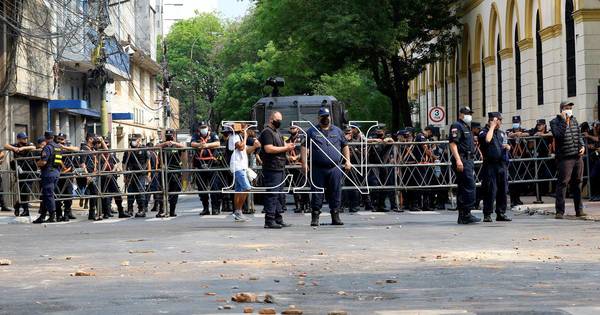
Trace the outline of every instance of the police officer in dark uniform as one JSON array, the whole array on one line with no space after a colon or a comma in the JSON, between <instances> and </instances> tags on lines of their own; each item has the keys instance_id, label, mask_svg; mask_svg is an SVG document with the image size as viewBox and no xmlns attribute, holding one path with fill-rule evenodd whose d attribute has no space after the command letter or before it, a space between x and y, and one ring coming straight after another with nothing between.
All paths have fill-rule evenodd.
<instances>
[{"instance_id":1,"label":"police officer in dark uniform","mask_svg":"<svg viewBox=\"0 0 600 315\"><path fill-rule=\"evenodd\" d=\"M523 141L522 137L526 137L529 135L521 125L521 116L512 116L512 128L507 130L507 135L509 139L509 143L511 144L511 157L519 159L528 157L526 152L526 141ZM515 207L519 205L524 205L520 198L521 194L528 190L528 184L519 183L509 185L509 190L511 207ZM518 169L514 167L511 167L509 176L514 179L520 177L517 173ZM525 171L525 176L528 174Z\"/></svg>"},{"instance_id":2,"label":"police officer in dark uniform","mask_svg":"<svg viewBox=\"0 0 600 315\"><path fill-rule=\"evenodd\" d=\"M154 142L148 142L145 147L150 149L147 152L151 167L151 177L148 188L148 192L145 196L146 209L149 209L150 200L153 196L154 198L153 206L150 211L155 212L163 207L162 201L162 177L161 158L158 151L151 149L155 147Z\"/></svg>"},{"instance_id":3,"label":"police officer in dark uniform","mask_svg":"<svg viewBox=\"0 0 600 315\"><path fill-rule=\"evenodd\" d=\"M29 195L31 192L31 186L32 182L25 180L34 179L36 176L37 167L34 158L31 158L35 155L32 153L37 149L33 143L28 142L28 136L24 132L17 134L17 142L13 144L5 144L5 149L12 151L14 159L21 158L26 158L22 160L12 161L10 163L11 169L17 171L17 175L21 181L19 182L20 197L21 203L18 198L14 206L14 212L15 216L29 216ZM24 210L19 214L19 208Z\"/></svg>"},{"instance_id":4,"label":"police officer in dark uniform","mask_svg":"<svg viewBox=\"0 0 600 315\"><path fill-rule=\"evenodd\" d=\"M102 220L102 217L96 213L98 197L97 197L99 190L97 186L97 177L94 176L98 170L98 165L97 156L93 152L95 151L97 139L95 134L89 133L86 136L86 142L81 145L82 154L80 160L81 166L88 175L82 183L86 185L85 192L86 196L95 196L87 198L89 207L88 220Z\"/></svg>"},{"instance_id":5,"label":"police officer in dark uniform","mask_svg":"<svg viewBox=\"0 0 600 315\"><path fill-rule=\"evenodd\" d=\"M289 165L298 166L302 165L300 144L304 141L301 137L299 132L299 128L290 123L289 131L291 136L284 142L295 144L296 148L288 153L287 157ZM303 213L309 210L308 206L309 202L309 195L305 193L296 193L292 192L294 200L295 206L294 213ZM303 176L300 169L293 168L288 171L293 177L294 182L298 182L299 178ZM284 196L284 204L285 202L285 194L281 194Z\"/></svg>"},{"instance_id":6,"label":"police officer in dark uniform","mask_svg":"<svg viewBox=\"0 0 600 315\"><path fill-rule=\"evenodd\" d=\"M324 189L327 199L332 219L332 225L343 225L339 215L341 204L342 185L344 176L340 168L343 162L345 171L351 171L350 151L345 137L343 131L339 128L331 124L329 108L321 107L319 111L319 124L315 127L311 127L307 132L307 140L305 144L302 148L302 153L303 167L306 174L308 169L307 150L310 150L311 160L312 197L311 204L311 226L318 226L324 195L325 194L316 192Z\"/></svg>"},{"instance_id":7,"label":"police officer in dark uniform","mask_svg":"<svg viewBox=\"0 0 600 315\"><path fill-rule=\"evenodd\" d=\"M56 187L56 196L65 200L55 201L55 205L56 219L58 222L63 221L67 222L75 217L72 213L72 208L73 188L71 178L74 168L78 167L77 157L72 155L62 156L62 163L60 171L60 175ZM62 147L60 151L61 155L77 151L78 148L69 146L66 139L66 135L62 132L55 135L55 142Z\"/></svg>"},{"instance_id":8,"label":"police officer in dark uniform","mask_svg":"<svg viewBox=\"0 0 600 315\"><path fill-rule=\"evenodd\" d=\"M101 184L103 193L112 196L103 198L102 204L103 210L103 218L112 217L112 200L114 200L118 210L118 218L128 218L131 216L123 210L123 200L120 189L118 185L118 175L113 173L117 171L117 164L120 162L115 152L105 152L99 156L99 169L104 173L108 174L101 176ZM100 138L100 148L104 150L110 150L112 144L106 139Z\"/></svg>"},{"instance_id":9,"label":"police officer in dark uniform","mask_svg":"<svg viewBox=\"0 0 600 315\"><path fill-rule=\"evenodd\" d=\"M482 156L480 148L479 139L479 135L482 129L481 127L481 123L477 122L471 122L471 129L473 136L474 144L476 149L474 161L482 161ZM482 191L482 187L476 187L476 196L475 200L474 209L479 210L481 209L481 201L483 197ZM476 182L482 182L482 177L481 179L482 174L481 170L482 164L475 164L475 174Z\"/></svg>"},{"instance_id":10,"label":"police officer in dark uniform","mask_svg":"<svg viewBox=\"0 0 600 315\"><path fill-rule=\"evenodd\" d=\"M167 167L168 171L166 175L166 185L169 193L178 192L182 190L181 182L182 155L186 152L180 149L187 147L183 144L175 141L175 133L173 129L167 129L165 133L165 141L156 145L164 150L163 151L161 162ZM176 207L178 200L178 194L170 194L168 198L169 208L169 216L173 217L177 216L176 211ZM164 217L166 216L163 205L163 197L161 193L160 198L155 201L159 203L159 211L155 217Z\"/></svg>"},{"instance_id":11,"label":"police officer in dark uniform","mask_svg":"<svg viewBox=\"0 0 600 315\"><path fill-rule=\"evenodd\" d=\"M125 170L131 172L126 175L125 180L127 188L127 192L131 194L127 196L127 205L129 216L133 215L134 201L137 203L138 211L135 215L136 218L141 218L146 217L147 205L145 201L146 183L150 181L151 177L151 166L148 151L141 148L141 135L134 135L130 142L130 147L135 150L125 152L124 157Z\"/></svg>"},{"instance_id":12,"label":"police officer in dark uniform","mask_svg":"<svg viewBox=\"0 0 600 315\"><path fill-rule=\"evenodd\" d=\"M203 121L199 123L199 129L193 135L191 141L191 147L198 149L193 158L192 164L195 169L204 170L194 172L194 177L198 191L202 191L205 187L214 191L221 190L223 186L219 185L221 181L219 180L214 171L207 170L212 167L216 167L217 159L214 152L220 145L220 141L218 135L211 131L207 123ZM199 212L201 216L211 214L212 207L212 214L216 215L220 213L221 201L221 193L206 194L201 192L199 195L203 206L203 211ZM211 205L209 209L209 196Z\"/></svg>"},{"instance_id":13,"label":"police officer in dark uniform","mask_svg":"<svg viewBox=\"0 0 600 315\"><path fill-rule=\"evenodd\" d=\"M452 164L456 175L457 191L457 209L459 213L457 223L460 224L469 224L479 222L480 218L472 215L471 212L474 206L475 198L475 193L474 160L475 148L472 134L470 126L473 111L468 107L462 107L459 111L459 119L451 125L449 136L450 148L452 155Z\"/></svg>"},{"instance_id":14,"label":"police officer in dark uniform","mask_svg":"<svg viewBox=\"0 0 600 315\"><path fill-rule=\"evenodd\" d=\"M483 209L484 217L483 222L492 222L491 215L493 210L494 200L496 203L496 221L512 221L506 216L508 181L508 153L510 147L506 133L501 129L502 119L501 113L497 112L490 112L488 115L489 122L480 132L478 137L481 152L483 156L482 177L482 191L484 195L484 205Z\"/></svg>"},{"instance_id":15,"label":"police officer in dark uniform","mask_svg":"<svg viewBox=\"0 0 600 315\"><path fill-rule=\"evenodd\" d=\"M51 223L56 222L55 203L54 193L58 180L62 166L62 161L61 146L54 141L54 135L50 130L45 133L46 144L42 150L40 158L37 162L37 166L41 169L41 202L44 206L38 218L32 223L37 224L46 222ZM49 213L49 218L45 222L46 213Z\"/></svg>"}]
</instances>

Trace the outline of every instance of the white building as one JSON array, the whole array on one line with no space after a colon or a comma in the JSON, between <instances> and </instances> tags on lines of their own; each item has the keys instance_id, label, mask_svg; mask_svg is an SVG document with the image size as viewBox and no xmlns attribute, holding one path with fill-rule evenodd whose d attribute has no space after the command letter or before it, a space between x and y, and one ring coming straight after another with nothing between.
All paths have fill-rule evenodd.
<instances>
[{"instance_id":1,"label":"white building","mask_svg":"<svg viewBox=\"0 0 600 315\"><path fill-rule=\"evenodd\" d=\"M446 126L456 120L459 106L470 105L474 111L473 120L486 123L488 112L499 111L503 113L505 125L510 124L510 117L518 115L522 118L522 125L527 128L533 127L537 118L550 119L558 113L560 100L570 100L576 104L574 111L580 122L598 119L598 103L600 84L600 1L594 0L467 0L464 6L462 41L456 55L444 61L428 65L427 69L411 83L410 98L419 103L420 113L418 118L422 126L432 122L428 119L428 110L436 105L445 108L448 118L439 125Z\"/></svg>"}]
</instances>

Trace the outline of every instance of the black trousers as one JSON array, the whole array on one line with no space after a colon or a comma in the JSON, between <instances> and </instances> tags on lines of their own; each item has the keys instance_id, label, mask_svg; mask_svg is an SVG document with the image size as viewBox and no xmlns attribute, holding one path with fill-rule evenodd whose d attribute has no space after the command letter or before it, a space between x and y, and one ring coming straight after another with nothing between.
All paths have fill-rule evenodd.
<instances>
[{"instance_id":1,"label":"black trousers","mask_svg":"<svg viewBox=\"0 0 600 315\"><path fill-rule=\"evenodd\" d=\"M63 216L63 210L65 214L70 211L72 206L73 190L72 184L70 180L65 178L59 178L55 191L57 198L66 200L59 200L55 201L55 206L58 217Z\"/></svg>"},{"instance_id":2,"label":"black trousers","mask_svg":"<svg viewBox=\"0 0 600 315\"><path fill-rule=\"evenodd\" d=\"M557 160L558 175L556 191L556 201L555 205L557 214L565 214L565 201L567 185L570 187L570 191L572 196L576 213L582 212L581 189L581 183L583 176L584 168L584 164L581 157L572 157Z\"/></svg>"},{"instance_id":3,"label":"black trousers","mask_svg":"<svg viewBox=\"0 0 600 315\"><path fill-rule=\"evenodd\" d=\"M496 203L496 207L495 212L498 214L503 214L506 212L507 204L508 176L507 166L505 162L500 162L486 163L484 162L482 170L483 177L482 180L482 189L484 204L483 211L484 215L489 215L493 212L494 200Z\"/></svg>"},{"instance_id":4,"label":"black trousers","mask_svg":"<svg viewBox=\"0 0 600 315\"><path fill-rule=\"evenodd\" d=\"M456 165L454 164L454 168L456 176L457 192L457 209L460 215L468 215L474 206L476 190L475 180L474 173L474 164L473 160L462 159L463 167L464 167L462 172L460 172L456 169Z\"/></svg>"}]
</instances>

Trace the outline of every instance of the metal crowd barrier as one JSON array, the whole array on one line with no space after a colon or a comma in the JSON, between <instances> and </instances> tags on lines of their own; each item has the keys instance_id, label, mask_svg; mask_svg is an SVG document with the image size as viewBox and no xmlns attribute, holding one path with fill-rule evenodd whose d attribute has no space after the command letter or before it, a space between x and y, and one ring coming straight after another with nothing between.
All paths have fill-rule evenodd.
<instances>
[{"instance_id":1,"label":"metal crowd barrier","mask_svg":"<svg viewBox=\"0 0 600 315\"><path fill-rule=\"evenodd\" d=\"M98 198L102 202L110 202L110 198L118 196L133 196L142 194L160 196L166 204L169 195L210 194L222 193L222 188L233 185L233 178L229 168L228 156L223 146L212 150L210 157L201 157L197 148L150 148L85 151L63 154L65 160L71 159L76 167L70 172L61 174L59 185L55 193L57 201L87 198ZM431 141L427 142L410 142L350 143L351 157L354 167L347 175L343 189L348 190L354 189L387 190L443 189L448 190L456 188L455 175L451 165L451 155L447 141ZM510 139L511 146L508 184L515 185L535 184L536 194L540 198L540 186L556 180L556 172L551 139L539 137ZM40 202L40 173L35 166L36 157L12 158L19 167L14 169L3 167L0 171L5 183L14 183L14 189L4 190L3 195L12 195L18 201ZM299 165L286 165L286 171L294 187L301 187L307 180ZM142 152L155 157L158 161L149 170L135 157L134 152ZM475 173L479 181L482 162L480 152L475 152ZM254 168L258 175L254 185L260 187L262 180L261 167ZM89 172L81 166L90 163L95 166L95 172ZM584 176L589 181L588 166ZM311 183L307 183L302 190L308 190ZM361 168L360 162L364 162L367 170ZM114 182L118 188L115 192Z\"/></svg>"}]
</instances>

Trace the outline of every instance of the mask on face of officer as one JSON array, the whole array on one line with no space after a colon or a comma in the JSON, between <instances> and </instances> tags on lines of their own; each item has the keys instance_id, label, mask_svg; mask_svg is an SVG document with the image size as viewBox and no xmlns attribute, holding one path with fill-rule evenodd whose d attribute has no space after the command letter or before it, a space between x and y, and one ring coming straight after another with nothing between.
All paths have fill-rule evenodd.
<instances>
[{"instance_id":1,"label":"mask on face of officer","mask_svg":"<svg viewBox=\"0 0 600 315\"><path fill-rule=\"evenodd\" d=\"M273 120L272 123L273 127L275 127L275 129L279 129L281 126L281 120Z\"/></svg>"},{"instance_id":2,"label":"mask on face of officer","mask_svg":"<svg viewBox=\"0 0 600 315\"><path fill-rule=\"evenodd\" d=\"M520 123L513 123L512 126L513 129L519 129L520 127Z\"/></svg>"},{"instance_id":3,"label":"mask on face of officer","mask_svg":"<svg viewBox=\"0 0 600 315\"><path fill-rule=\"evenodd\" d=\"M206 136L208 133L208 128L202 128L200 129L200 133L202 136Z\"/></svg>"},{"instance_id":4,"label":"mask on face of officer","mask_svg":"<svg viewBox=\"0 0 600 315\"><path fill-rule=\"evenodd\" d=\"M329 126L330 122L330 117L328 116L324 116L320 118L320 122L321 126L325 127Z\"/></svg>"},{"instance_id":5,"label":"mask on face of officer","mask_svg":"<svg viewBox=\"0 0 600 315\"><path fill-rule=\"evenodd\" d=\"M173 141L174 139L173 135L172 134L169 134L165 135L166 142L167 141Z\"/></svg>"},{"instance_id":6,"label":"mask on face of officer","mask_svg":"<svg viewBox=\"0 0 600 315\"><path fill-rule=\"evenodd\" d=\"M131 140L130 145L132 148L137 148L138 144L138 141L136 140Z\"/></svg>"},{"instance_id":7,"label":"mask on face of officer","mask_svg":"<svg viewBox=\"0 0 600 315\"><path fill-rule=\"evenodd\" d=\"M463 120L466 124L470 124L472 120L472 115L465 114Z\"/></svg>"}]
</instances>

